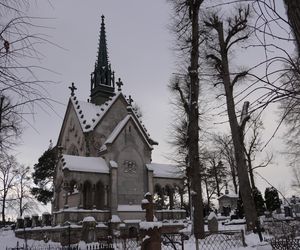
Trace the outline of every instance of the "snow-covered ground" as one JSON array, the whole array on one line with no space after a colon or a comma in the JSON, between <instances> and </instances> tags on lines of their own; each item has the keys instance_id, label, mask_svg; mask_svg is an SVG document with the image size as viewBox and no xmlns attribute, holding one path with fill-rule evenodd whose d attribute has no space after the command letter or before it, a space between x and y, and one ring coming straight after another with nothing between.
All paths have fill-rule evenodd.
<instances>
[{"instance_id":1,"label":"snow-covered ground","mask_svg":"<svg viewBox=\"0 0 300 250\"><path fill-rule=\"evenodd\" d=\"M11 230L6 231L2 230L0 232L0 250L6 250L6 247L16 247L18 241L19 246L21 246L25 243L24 240L15 237L14 232ZM232 250L256 250L254 249L261 250L272 250L272 248L269 244L265 243L259 243L259 240L258 235L251 233L253 234L246 235L246 242L248 246L246 247L233 248ZM52 247L59 247L60 243L51 242L45 243L44 241L40 241L28 240L27 243L29 247L43 247L47 248ZM189 250L194 250L195 248L195 243L192 241L188 241L184 243L186 244L184 249ZM80 244L81 249L86 249L86 245L84 242L80 242L79 246Z\"/></svg>"},{"instance_id":2,"label":"snow-covered ground","mask_svg":"<svg viewBox=\"0 0 300 250\"><path fill-rule=\"evenodd\" d=\"M23 239L16 238L14 232L11 230L1 230L0 228L0 250L6 250L6 247L16 247L18 243L20 247L25 243ZM27 240L27 245L31 247L48 247L50 246L57 247L61 246L60 243L57 243L49 241L50 242L46 243L43 241Z\"/></svg>"}]
</instances>

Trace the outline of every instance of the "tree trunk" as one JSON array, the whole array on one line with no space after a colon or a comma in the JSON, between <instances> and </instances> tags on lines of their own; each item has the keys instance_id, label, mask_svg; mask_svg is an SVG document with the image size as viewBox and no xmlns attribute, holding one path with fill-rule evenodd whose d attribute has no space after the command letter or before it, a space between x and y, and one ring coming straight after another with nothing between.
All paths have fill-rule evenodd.
<instances>
[{"instance_id":1,"label":"tree trunk","mask_svg":"<svg viewBox=\"0 0 300 250\"><path fill-rule=\"evenodd\" d=\"M206 177L204 181L206 190L207 202L208 207L210 207L210 198L208 188L207 178L206 180Z\"/></svg>"},{"instance_id":2,"label":"tree trunk","mask_svg":"<svg viewBox=\"0 0 300 250\"><path fill-rule=\"evenodd\" d=\"M189 69L190 83L190 95L189 112L188 141L189 164L191 175L191 188L194 192L192 194L192 202L194 210L193 212L194 228L194 234L196 239L205 238L204 229L203 204L201 182L200 170L199 149L199 113L198 108L199 86L199 79L198 74L199 62L198 64L199 56L199 12L200 6L203 0L196 0L194 1L190 1L190 16L192 28L192 37L191 46L190 65Z\"/></svg>"},{"instance_id":3,"label":"tree trunk","mask_svg":"<svg viewBox=\"0 0 300 250\"><path fill-rule=\"evenodd\" d=\"M255 187L255 184L253 171L252 167L251 156L248 154L246 154L248 165L248 170L251 184L252 191Z\"/></svg>"},{"instance_id":4,"label":"tree trunk","mask_svg":"<svg viewBox=\"0 0 300 250\"><path fill-rule=\"evenodd\" d=\"M233 143L234 148L237 167L237 172L239 181L239 185L241 196L243 201L246 220L247 226L247 230L254 230L257 219L255 204L253 198L249 180L248 173L244 151L243 136L243 132L240 127L236 116L234 99L233 94L233 87L231 83L227 51L224 39L223 24L219 23L217 30L218 34L220 48L222 64L222 74L223 82L225 90L226 98L227 109L229 120Z\"/></svg>"},{"instance_id":5,"label":"tree trunk","mask_svg":"<svg viewBox=\"0 0 300 250\"><path fill-rule=\"evenodd\" d=\"M2 212L1 210L2 216L2 221L4 227L6 223L5 216L5 206L6 200L6 196L4 193L2 203Z\"/></svg>"},{"instance_id":6,"label":"tree trunk","mask_svg":"<svg viewBox=\"0 0 300 250\"><path fill-rule=\"evenodd\" d=\"M235 166L232 166L230 167L231 171L232 179L235 193L238 194L238 186L236 178Z\"/></svg>"},{"instance_id":7,"label":"tree trunk","mask_svg":"<svg viewBox=\"0 0 300 250\"><path fill-rule=\"evenodd\" d=\"M215 165L215 161L213 164L213 171L216 184L217 194L218 197L220 197L220 189L219 184L220 186L218 177L217 166Z\"/></svg>"},{"instance_id":8,"label":"tree trunk","mask_svg":"<svg viewBox=\"0 0 300 250\"><path fill-rule=\"evenodd\" d=\"M284 2L287 8L287 13L288 19L290 24L296 41L296 45L298 52L298 56L300 56L300 1L298 0L284 0Z\"/></svg>"},{"instance_id":9,"label":"tree trunk","mask_svg":"<svg viewBox=\"0 0 300 250\"><path fill-rule=\"evenodd\" d=\"M19 213L22 218L23 210L22 208L23 204L23 179L21 176L20 185L20 190L19 205Z\"/></svg>"}]
</instances>

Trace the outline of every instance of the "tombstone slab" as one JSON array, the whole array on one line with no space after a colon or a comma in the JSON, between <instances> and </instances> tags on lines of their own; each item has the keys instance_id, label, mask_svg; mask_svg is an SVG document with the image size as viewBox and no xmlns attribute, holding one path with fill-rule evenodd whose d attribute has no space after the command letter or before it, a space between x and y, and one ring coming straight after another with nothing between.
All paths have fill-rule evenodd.
<instances>
[{"instance_id":1,"label":"tombstone slab","mask_svg":"<svg viewBox=\"0 0 300 250\"><path fill-rule=\"evenodd\" d=\"M214 233L218 232L218 222L216 214L213 212L211 212L208 217L207 219L208 221L208 229L210 233Z\"/></svg>"}]
</instances>

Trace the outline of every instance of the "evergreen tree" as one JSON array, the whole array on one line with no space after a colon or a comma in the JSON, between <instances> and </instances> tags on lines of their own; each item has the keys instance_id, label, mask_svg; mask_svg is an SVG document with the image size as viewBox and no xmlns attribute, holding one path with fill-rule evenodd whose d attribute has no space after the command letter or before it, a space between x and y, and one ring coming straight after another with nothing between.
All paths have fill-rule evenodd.
<instances>
[{"instance_id":1,"label":"evergreen tree","mask_svg":"<svg viewBox=\"0 0 300 250\"><path fill-rule=\"evenodd\" d=\"M53 179L57 157L57 149L50 146L43 154L38 160L38 163L34 165L34 171L32 175L34 183L36 186L31 189L31 192L37 200L45 204L51 200L53 196Z\"/></svg>"},{"instance_id":2,"label":"evergreen tree","mask_svg":"<svg viewBox=\"0 0 300 250\"><path fill-rule=\"evenodd\" d=\"M275 210L279 208L280 208L280 201L279 197L278 192L274 187L268 187L270 188L266 188L265 193L265 201L267 210L271 212L271 213Z\"/></svg>"},{"instance_id":3,"label":"evergreen tree","mask_svg":"<svg viewBox=\"0 0 300 250\"><path fill-rule=\"evenodd\" d=\"M266 209L265 210L265 206L264 202L265 203L261 193L255 186L252 191L255 204L257 213L259 216L264 215L264 213Z\"/></svg>"}]
</instances>

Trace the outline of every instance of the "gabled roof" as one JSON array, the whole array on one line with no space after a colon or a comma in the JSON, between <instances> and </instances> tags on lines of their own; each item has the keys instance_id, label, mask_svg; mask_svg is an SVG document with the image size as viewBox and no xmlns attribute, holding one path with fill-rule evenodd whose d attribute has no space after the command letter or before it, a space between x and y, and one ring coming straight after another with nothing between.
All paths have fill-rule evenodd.
<instances>
[{"instance_id":1,"label":"gabled roof","mask_svg":"<svg viewBox=\"0 0 300 250\"><path fill-rule=\"evenodd\" d=\"M236 194L226 194L222 195L216 199L219 199L217 200L221 199L226 198L226 197L232 199L238 199L238 195Z\"/></svg>"},{"instance_id":2,"label":"gabled roof","mask_svg":"<svg viewBox=\"0 0 300 250\"><path fill-rule=\"evenodd\" d=\"M120 91L115 96L108 98L110 99L101 105L97 105L92 103L78 100L76 96L72 96L70 97L66 113L64 119L62 127L59 135L58 142L60 141L64 125L65 125L66 119L67 114L70 107L73 107L81 127L83 132L88 132L93 131L98 124L112 106L119 98L123 98L124 101L127 102L126 98L124 96ZM134 119L133 119L137 125L137 126L143 135L146 139L148 144L153 145L159 144L153 140L150 136L142 122L132 108L133 107L127 106L130 107L131 115Z\"/></svg>"},{"instance_id":3,"label":"gabled roof","mask_svg":"<svg viewBox=\"0 0 300 250\"><path fill-rule=\"evenodd\" d=\"M122 94L120 92L115 95L115 96L111 97L108 101L103 104L99 106L89 102L86 102L77 100L76 96L74 96L70 98L71 102L73 105L77 116L81 126L83 132L88 132L93 131L93 130L112 105Z\"/></svg>"},{"instance_id":4,"label":"gabled roof","mask_svg":"<svg viewBox=\"0 0 300 250\"><path fill-rule=\"evenodd\" d=\"M99 157L89 157L79 156L69 155L63 154L61 160L63 164L63 169L67 169L71 171L85 172L102 173L108 174L109 172L109 168L106 162L103 158Z\"/></svg>"},{"instance_id":5,"label":"gabled roof","mask_svg":"<svg viewBox=\"0 0 300 250\"><path fill-rule=\"evenodd\" d=\"M167 178L178 179L182 179L184 176L183 172L177 165L167 164L149 163L151 164L146 164L147 169L153 171L153 176L159 178Z\"/></svg>"},{"instance_id":6,"label":"gabled roof","mask_svg":"<svg viewBox=\"0 0 300 250\"><path fill-rule=\"evenodd\" d=\"M118 98L123 98L127 103L126 99L121 92L119 92L103 104L99 106L92 103L77 100L76 96L71 97L70 100L73 105L75 111L81 126L83 132L89 132L94 130L94 129ZM150 136L142 122L138 117L135 112L131 107L132 115L133 119L140 130L147 139L147 142L153 145L157 145L158 143L151 139Z\"/></svg>"},{"instance_id":7,"label":"gabled roof","mask_svg":"<svg viewBox=\"0 0 300 250\"><path fill-rule=\"evenodd\" d=\"M131 114L129 114L122 120L121 120L112 132L107 138L105 142L100 149L100 152L106 150L108 144L112 144L121 132L125 127L129 120L131 120L136 126L138 130L144 139L147 144L151 149L153 148L145 136L145 135L141 129L141 126L139 126L136 120Z\"/></svg>"}]
</instances>

